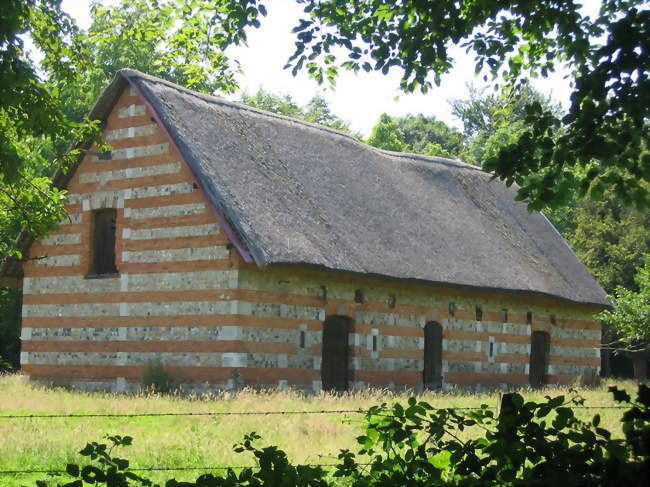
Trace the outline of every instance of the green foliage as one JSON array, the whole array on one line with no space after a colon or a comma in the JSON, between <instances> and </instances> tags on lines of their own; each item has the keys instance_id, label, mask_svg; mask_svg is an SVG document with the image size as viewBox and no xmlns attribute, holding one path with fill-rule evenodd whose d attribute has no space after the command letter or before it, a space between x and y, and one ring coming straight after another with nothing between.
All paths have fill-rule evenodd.
<instances>
[{"instance_id":1,"label":"green foliage","mask_svg":"<svg viewBox=\"0 0 650 487\"><path fill-rule=\"evenodd\" d=\"M332 128L349 134L360 139L360 135L351 131L349 124L333 114L326 99L322 96L316 95L311 98L305 107L299 106L289 94L274 94L259 88L258 93L251 95L244 93L239 101L246 105L279 114Z\"/></svg>"},{"instance_id":2,"label":"green foliage","mask_svg":"<svg viewBox=\"0 0 650 487\"><path fill-rule=\"evenodd\" d=\"M495 94L470 86L468 99L455 99L451 101L452 114L462 122L465 136L467 140L461 155L462 160L482 167L487 160L498 155L501 149L514 143L525 129L526 112L525 107L532 103L538 102L558 116L561 108L551 100L529 86L524 86L518 93L506 92Z\"/></svg>"},{"instance_id":3,"label":"green foliage","mask_svg":"<svg viewBox=\"0 0 650 487\"><path fill-rule=\"evenodd\" d=\"M372 146L387 150L399 152L404 152L408 149L404 140L405 137L398 124L392 117L385 113L380 116L378 123L373 127L367 143Z\"/></svg>"},{"instance_id":4,"label":"green foliage","mask_svg":"<svg viewBox=\"0 0 650 487\"><path fill-rule=\"evenodd\" d=\"M358 138L358 134L352 133L347 122L342 120L332 113L327 101L325 98L319 95L314 95L309 101L304 111L304 119L309 122L330 127L337 130L352 134Z\"/></svg>"},{"instance_id":5,"label":"green foliage","mask_svg":"<svg viewBox=\"0 0 650 487\"><path fill-rule=\"evenodd\" d=\"M173 378L165 369L161 361L159 360L155 360L147 363L144 368L142 382L145 390L155 393L161 393L163 394L171 392L173 388Z\"/></svg>"},{"instance_id":6,"label":"green foliage","mask_svg":"<svg viewBox=\"0 0 650 487\"><path fill-rule=\"evenodd\" d=\"M17 370L19 364L20 342L20 334L22 294L20 291L13 289L6 289L0 288L0 309L2 312L0 315L0 372Z\"/></svg>"},{"instance_id":7,"label":"green foliage","mask_svg":"<svg viewBox=\"0 0 650 487\"><path fill-rule=\"evenodd\" d=\"M644 348L650 341L650 254L646 254L643 266L639 268L636 278L636 283L638 287L638 293L623 286L617 286L615 295L610 297L613 303L612 309L602 312L598 317L613 327L630 349Z\"/></svg>"},{"instance_id":8,"label":"green foliage","mask_svg":"<svg viewBox=\"0 0 650 487\"><path fill-rule=\"evenodd\" d=\"M253 95L244 92L241 97L240 102L246 105L290 117L299 119L304 117L304 109L297 104L289 94L274 94L261 88Z\"/></svg>"},{"instance_id":9,"label":"green foliage","mask_svg":"<svg viewBox=\"0 0 650 487\"><path fill-rule=\"evenodd\" d=\"M73 123L64 116L58 93L58 87L73 80L87 65L88 57L83 35L68 16L61 11L59 2L51 0L6 0L0 8L0 63L3 67L0 75L0 256L19 256L14 242L18 229L23 227L30 233L43 234L55 228L63 213L63 193L49 185L42 168L52 167L45 162L39 149L42 145L53 144L56 140L93 139L97 134L97 125L90 123ZM43 57L38 70L25 53L25 37L30 38ZM55 166L64 169L79 155L76 151L64 151L56 155Z\"/></svg>"},{"instance_id":10,"label":"green foliage","mask_svg":"<svg viewBox=\"0 0 650 487\"><path fill-rule=\"evenodd\" d=\"M273 446L258 448L255 444L260 438L255 432L245 436L244 441L234 447L235 451L252 455L258 465L254 468L228 469L222 477L211 473L199 476L195 481L180 482L170 478L165 487L279 486L322 487L333 485L348 485L353 487L390 486L482 486L486 485L517 486L567 485L618 486L636 485L637 480L643 478L650 464L650 389L641 383L635 401L623 390L610 387L615 400L630 406L622 418L625 440L614 439L609 431L601 427L599 414L588 423L577 419L572 408L583 403L580 398L549 397L539 402L527 401L519 394L505 395L500 413L496 415L487 405L477 410L462 413L453 409L434 409L428 403L411 398L405 406L400 404L375 406L367 412L365 433L357 438L360 447L358 453L342 450L333 471L328 473L319 466L292 466L283 450ZM54 484L55 480L37 482L37 487L81 487L88 485L119 487L132 485L153 486L153 482L129 470L129 461L112 456L113 448L131 445L131 437L107 436L109 444L91 443L79 452L90 460L86 465L67 464L65 483ZM479 427L484 433L481 437L464 441L460 439L459 433L470 427Z\"/></svg>"},{"instance_id":11,"label":"green foliage","mask_svg":"<svg viewBox=\"0 0 650 487\"><path fill-rule=\"evenodd\" d=\"M367 433L357 439L363 448L358 452L374 459L368 469L356 463L356 455L344 451L340 456L346 465L338 468L337 475L354 478L352 485L610 485L624 485L642 472L648 461L648 444L643 451L635 449L633 439L647 433L650 423L648 389L640 385L638 401L633 404L635 420L642 419L629 428L628 443L623 445L612 438L609 432L599 427L599 416L589 424L578 420L571 407L582 403L578 397L568 401L564 396L547 397L545 402L526 402L520 394L512 394L507 405L503 401L501 413L497 416L486 406L479 410L466 413L450 410L434 410L428 403L410 399L407 408L396 403L391 409L384 405L369 411ZM484 437L464 441L459 439L458 432L476 425L485 430ZM622 395L614 387L614 395Z\"/></svg>"},{"instance_id":12,"label":"green foliage","mask_svg":"<svg viewBox=\"0 0 650 487\"><path fill-rule=\"evenodd\" d=\"M650 252L650 212L643 212L624 207L618 199L608 192L601 201L584 200L576 202L573 208L576 229L568 236L568 240L578 256L607 292L612 294L619 285L632 290L638 290L635 280L636 271L643 265L643 256Z\"/></svg>"},{"instance_id":13,"label":"green foliage","mask_svg":"<svg viewBox=\"0 0 650 487\"><path fill-rule=\"evenodd\" d=\"M370 145L388 150L423 154L443 157L454 158L459 156L464 140L463 135L443 122L421 114L415 115L409 114L403 117L393 117L382 113L378 122L373 128L367 142Z\"/></svg>"},{"instance_id":14,"label":"green foliage","mask_svg":"<svg viewBox=\"0 0 650 487\"><path fill-rule=\"evenodd\" d=\"M41 174L43 168L58 168L64 172L78 159L79 151L66 149L73 141L96 141L99 133L98 123L82 119L103 87L117 69L128 65L203 91L232 91L237 87L234 78L237 68L223 52L227 46L246 42L246 26L259 27L259 18L267 12L256 0L226 0L203 2L192 0L143 0L125 1L114 7L105 8L95 1L93 5L93 25L88 32L82 32L70 17L62 11L59 0L5 0L0 7L0 124L0 254L3 258L20 256L15 244L17 233L22 227L33 236L41 236L55 229L63 214L64 192L53 188L49 179L53 171ZM37 67L25 51L25 39L31 40L42 60Z\"/></svg>"},{"instance_id":15,"label":"green foliage","mask_svg":"<svg viewBox=\"0 0 650 487\"><path fill-rule=\"evenodd\" d=\"M474 55L476 73L499 80L515 94L522 89L524 76L547 77L561 61L570 69L573 85L569 112L562 118L535 101L526 106L525 129L483 165L509 185L519 184L518 198L527 201L533 210L564 203L571 187L596 200L609 188L625 205L650 206L650 193L639 182L650 181L649 125L650 111L650 56L646 55L650 26L650 11L646 2L639 0L603 0L598 14L590 17L583 14L578 3L556 0L541 2L484 1L466 2L427 0L416 2L395 2L383 0L362 0L352 3L345 0L298 0L304 7L305 16L294 29L297 39L295 51L288 63L294 74L305 68L316 81L335 80L339 69L389 72L392 68L401 72L401 89L427 91L452 69L454 62L449 49L459 45Z\"/></svg>"}]
</instances>

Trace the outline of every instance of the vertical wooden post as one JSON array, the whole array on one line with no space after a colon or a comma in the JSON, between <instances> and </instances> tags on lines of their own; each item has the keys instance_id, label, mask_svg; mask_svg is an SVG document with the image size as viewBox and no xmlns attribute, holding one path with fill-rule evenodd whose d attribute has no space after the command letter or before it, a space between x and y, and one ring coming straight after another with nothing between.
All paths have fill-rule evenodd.
<instances>
[{"instance_id":1,"label":"vertical wooden post","mask_svg":"<svg viewBox=\"0 0 650 487\"><path fill-rule=\"evenodd\" d=\"M506 393L502 395L499 414L499 428L502 435L506 440L514 441L516 437L516 424L515 417L516 407L513 400L513 393Z\"/></svg>"}]
</instances>

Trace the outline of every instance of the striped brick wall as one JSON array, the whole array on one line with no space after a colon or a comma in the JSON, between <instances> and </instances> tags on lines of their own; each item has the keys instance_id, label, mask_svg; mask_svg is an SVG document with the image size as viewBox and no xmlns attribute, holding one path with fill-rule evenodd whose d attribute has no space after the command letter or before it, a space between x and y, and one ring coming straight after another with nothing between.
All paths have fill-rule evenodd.
<instances>
[{"instance_id":1,"label":"striped brick wall","mask_svg":"<svg viewBox=\"0 0 650 487\"><path fill-rule=\"evenodd\" d=\"M422 385L424 326L429 321L437 321L443 325L443 378L445 387L462 386L499 386L507 384L528 384L529 356L532 330L548 331L551 339L548 370L550 383L570 383L581 378L588 381L600 373L600 323L592 320L593 311L569 307L557 303L495 295L443 290L437 291L425 286L403 285L360 277L343 277L334 273L297 272L290 269L282 272L258 269L246 265L240 272L239 281L241 290L250 293L250 300L262 295L280 304L272 309L262 303L246 304L252 313L277 313L283 328L290 326L293 332L276 337L294 346L293 353L308 365L309 373L304 374L301 385L313 389L319 389L323 316L346 315L355 321L349 337L350 351L350 368L354 389L370 385L393 388L408 387L418 388ZM305 349L299 349L300 330L307 330ZM354 299L357 288L363 291L364 303L357 303ZM278 362L292 363L292 354L276 358ZM481 322L476 320L475 306L481 306L483 313ZM373 335L377 336L377 352L372 351ZM456 309L452 317L449 313L449 303L454 303ZM532 325L527 324L527 312L533 313ZM489 343L493 342L493 357L488 357ZM503 309L508 309L505 323ZM299 315L316 317L307 320ZM393 308L389 303L391 299L395 300Z\"/></svg>"},{"instance_id":2,"label":"striped brick wall","mask_svg":"<svg viewBox=\"0 0 650 487\"><path fill-rule=\"evenodd\" d=\"M24 276L22 370L34 380L56 380L77 382L88 388L98 387L124 390L140 382L145 364L156 358L179 370L173 372L180 378L197 379L211 377L209 370L218 370L216 376L228 381L228 374L222 370L232 353L242 347L242 340L234 338L230 322L234 303L231 291L237 288L237 259L231 257L227 238L220 228L208 202L198 187L190 171L134 92L126 89L107 121L103 138L113 147L111 160L101 160L95 155L86 155L69 184L68 213L57 232L33 244L29 256L35 258L24 265ZM115 208L117 212L116 259L119 276L90 278L92 209ZM197 366L206 366L205 371L196 372Z\"/></svg>"},{"instance_id":3,"label":"striped brick wall","mask_svg":"<svg viewBox=\"0 0 650 487\"><path fill-rule=\"evenodd\" d=\"M40 257L25 264L21 370L33 380L74 382L87 389L129 390L139 386L146 363L159 358L175 379L196 390L242 384L319 390L323 320L330 315L348 315L355 321L349 337L351 386L421 387L425 323L434 320L443 325L443 372L445 386L527 384L531 331L544 330L551 334L550 382L568 383L580 376L595 376L599 367L600 325L591 319L591 312L554 303L458 292L331 273L291 269L262 270L243 263L229 242L192 174L135 93L127 89L108 119L103 138L114 147L110 161L88 154L69 183L68 217L62 223L59 231L33 244L29 257ZM91 277L91 218L93 209L115 208L117 212L116 259L119 276ZM356 289L363 290L364 303L353 301ZM476 305L482 306L483 320L475 321ZM533 312L533 326L526 324L526 312ZM449 302L455 302L455 316L449 315ZM503 309L508 309L507 322L503 322ZM494 355L487 357L491 342ZM378 350L371 348L375 336Z\"/></svg>"}]
</instances>

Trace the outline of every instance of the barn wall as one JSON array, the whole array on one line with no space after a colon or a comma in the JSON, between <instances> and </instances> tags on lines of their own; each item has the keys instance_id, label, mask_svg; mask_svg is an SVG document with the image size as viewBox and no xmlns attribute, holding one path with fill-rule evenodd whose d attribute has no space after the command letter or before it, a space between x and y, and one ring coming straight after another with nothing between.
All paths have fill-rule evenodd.
<instances>
[{"instance_id":1,"label":"barn wall","mask_svg":"<svg viewBox=\"0 0 650 487\"><path fill-rule=\"evenodd\" d=\"M450 290L436 290L423 286L408 286L359 277L343 277L334 273L259 270L250 266L240 271L240 287L251 296L245 304L247 314L271 317L283 326L274 336L274 340L292 346L292 352L265 359L276 367L288 367L286 378L275 369L263 382L271 385L279 377L288 383L309 389L319 389L322 323L326 316L345 315L354 319L354 326L349 338L352 387L359 388L370 385L394 388L422 386L424 336L423 329L427 321L439 321L443 327L443 371L445 387L482 385L528 384L530 341L531 331L545 330L552 336L548 368L548 382L566 384L579 379L590 381L600 372L600 324L591 318L593 312L541 301L524 301L503 295L473 294ZM307 330L307 342L304 350L298 347L301 328ZM356 289L362 289L365 301L357 304L354 298ZM372 353L372 334L378 335L378 352ZM475 306L482 306L483 320L476 322ZM491 339L494 343L494 358L487 358ZM256 360L255 354L246 354L241 361ZM454 316L449 315L449 302L456 305ZM530 310L533 314L532 326L527 324L527 314ZM390 294L395 295L395 307L388 305ZM503 323L503 309L508 309L508 321ZM550 323L550 315L555 316L555 326ZM297 367L307 367L301 375Z\"/></svg>"},{"instance_id":2,"label":"barn wall","mask_svg":"<svg viewBox=\"0 0 650 487\"><path fill-rule=\"evenodd\" d=\"M22 372L36 381L73 382L82 387L127 390L138 387L147 363L159 358L175 379L193 389L255 385L320 389L322 323L328 315L346 315L355 320L349 342L352 386L419 387L422 381L423 327L427 321L439 321L443 327L443 371L445 385L527 384L531 331L544 329L551 334L550 382L568 383L580 376L594 377L599 369L600 325L591 319L591 312L537 300L526 302L499 295L472 294L324 272L309 272L299 268L264 270L243 263L229 242L192 174L134 92L125 91L107 121L104 137L114 148L111 161L88 154L69 183L68 217L57 232L33 244L24 271ZM117 211L116 257L119 276L91 278L91 210L114 207ZM355 289L363 289L364 303L354 303ZM483 321L475 321L476 305L483 306ZM490 340L495 344L494 360L487 359ZM377 335L378 352L371 352L372 336ZM534 312L532 327L526 324L526 312ZM452 318L448 313L450 301L458 308ZM503 308L508 308L508 322L501 322ZM300 347L301 332L305 332L305 348ZM395 296L394 308L387 303L391 294ZM548 322L551 314L556 315L555 327Z\"/></svg>"},{"instance_id":3,"label":"barn wall","mask_svg":"<svg viewBox=\"0 0 650 487\"><path fill-rule=\"evenodd\" d=\"M231 333L230 320L220 318L231 313L233 295L223 291L237 288L237 259L232 257L228 241L193 176L135 92L126 89L108 119L103 137L113 148L111 160L101 160L95 155L86 155L69 183L68 218L61 222L59 231L33 244L28 255L34 259L24 265L23 341L21 359L23 373L35 380L77 383L86 388L128 389L141 381L145 364L156 358L177 369L174 375L195 378L195 365L217 368L228 363L230 353L242 345ZM117 209L116 259L119 276L90 278L92 209L113 208Z\"/></svg>"}]
</instances>

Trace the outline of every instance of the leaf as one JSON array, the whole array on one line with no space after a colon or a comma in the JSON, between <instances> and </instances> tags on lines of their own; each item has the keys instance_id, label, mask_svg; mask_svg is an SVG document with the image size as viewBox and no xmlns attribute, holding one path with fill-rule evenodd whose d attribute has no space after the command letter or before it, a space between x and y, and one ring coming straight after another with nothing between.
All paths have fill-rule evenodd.
<instances>
[{"instance_id":1,"label":"leaf","mask_svg":"<svg viewBox=\"0 0 650 487\"><path fill-rule=\"evenodd\" d=\"M610 386L609 388L609 392L611 392L613 396L615 401L618 402L630 403L631 402L631 398L629 394L624 390L620 390L615 386Z\"/></svg>"},{"instance_id":2,"label":"leaf","mask_svg":"<svg viewBox=\"0 0 650 487\"><path fill-rule=\"evenodd\" d=\"M637 398L637 402L646 407L650 407L650 387L642 383L638 387Z\"/></svg>"},{"instance_id":3,"label":"leaf","mask_svg":"<svg viewBox=\"0 0 650 487\"><path fill-rule=\"evenodd\" d=\"M447 470L451 463L451 452L443 450L430 458L430 463L435 467L442 470Z\"/></svg>"},{"instance_id":4,"label":"leaf","mask_svg":"<svg viewBox=\"0 0 650 487\"><path fill-rule=\"evenodd\" d=\"M87 456L91 455L94 451L94 447L90 444L87 444L83 449L79 451L79 454L83 456Z\"/></svg>"},{"instance_id":5,"label":"leaf","mask_svg":"<svg viewBox=\"0 0 650 487\"><path fill-rule=\"evenodd\" d=\"M67 464L66 467L66 471L70 476L74 477L78 477L80 472L79 466L75 464Z\"/></svg>"},{"instance_id":6,"label":"leaf","mask_svg":"<svg viewBox=\"0 0 650 487\"><path fill-rule=\"evenodd\" d=\"M85 465L81 471L81 476L84 482L92 484L99 482L103 482L106 480L106 476L104 472L99 468L92 465Z\"/></svg>"}]
</instances>

